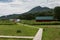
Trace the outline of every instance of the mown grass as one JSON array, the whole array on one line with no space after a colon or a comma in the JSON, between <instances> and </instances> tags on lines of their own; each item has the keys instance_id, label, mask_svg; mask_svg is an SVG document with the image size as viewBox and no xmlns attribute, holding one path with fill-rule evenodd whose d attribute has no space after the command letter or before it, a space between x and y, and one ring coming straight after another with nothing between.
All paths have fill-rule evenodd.
<instances>
[{"instance_id":1,"label":"mown grass","mask_svg":"<svg viewBox=\"0 0 60 40\"><path fill-rule=\"evenodd\" d=\"M10 38L0 38L0 40L33 40L31 39L22 39L20 38L21 39L17 38L19 39L12 38L14 39Z\"/></svg>"},{"instance_id":2,"label":"mown grass","mask_svg":"<svg viewBox=\"0 0 60 40\"><path fill-rule=\"evenodd\" d=\"M0 25L14 25L16 23L8 20L7 20L0 20Z\"/></svg>"},{"instance_id":3,"label":"mown grass","mask_svg":"<svg viewBox=\"0 0 60 40\"><path fill-rule=\"evenodd\" d=\"M22 20L21 23L31 25L60 25L60 22L56 21L46 22L36 22L36 20Z\"/></svg>"},{"instance_id":4,"label":"mown grass","mask_svg":"<svg viewBox=\"0 0 60 40\"><path fill-rule=\"evenodd\" d=\"M60 40L60 27L60 22L41 22L37 22L33 20L22 20L22 23L35 26L35 27L44 28L43 33L42 40ZM42 25L40 24L45 24L45 23L49 24L47 23L51 24L52 23L52 25ZM56 25L54 24L53 26L53 23L59 23L58 25ZM35 24L37 25L32 25ZM26 21L27 21L27 22L26 23Z\"/></svg>"},{"instance_id":5,"label":"mown grass","mask_svg":"<svg viewBox=\"0 0 60 40\"><path fill-rule=\"evenodd\" d=\"M2 35L6 36L4 35L9 36L35 36L35 35L38 30L38 29L32 27L28 27L20 24L16 24L13 22L6 20L0 20L0 35ZM21 39L16 39L12 38L14 39L10 38L0 38L0 40L33 40L31 39L25 39L23 38L24 39L19 38Z\"/></svg>"},{"instance_id":6,"label":"mown grass","mask_svg":"<svg viewBox=\"0 0 60 40\"><path fill-rule=\"evenodd\" d=\"M8 35L13 36L34 36L36 33L38 29L32 27L31 29L31 27L27 27L23 25L19 25L18 24L14 25L0 25L0 35L5 35L10 36ZM20 33L16 31L18 31L19 29Z\"/></svg>"},{"instance_id":7,"label":"mown grass","mask_svg":"<svg viewBox=\"0 0 60 40\"><path fill-rule=\"evenodd\" d=\"M46 24L51 23L55 23L53 22L44 22L46 23L43 22L37 22L33 20L22 20L21 23L29 25L33 26L32 25L36 27L43 28L44 28L43 33L42 40L60 40L60 25L39 25L42 23L42 24L45 23L43 24L48 23ZM0 25L0 35L11 35L15 36L13 35L22 36L34 36L38 30L38 29L32 27L28 27L20 24L19 25L15 24L16 25ZM31 39L8 39L2 38L4 39L0 38L2 40L33 40ZM15 31L20 30L21 30L21 33L18 33ZM60 22L54 22L56 23L60 23ZM40 24L38 25L33 25L35 24Z\"/></svg>"},{"instance_id":8,"label":"mown grass","mask_svg":"<svg viewBox=\"0 0 60 40\"><path fill-rule=\"evenodd\" d=\"M60 28L44 28L42 40L60 40Z\"/></svg>"}]
</instances>

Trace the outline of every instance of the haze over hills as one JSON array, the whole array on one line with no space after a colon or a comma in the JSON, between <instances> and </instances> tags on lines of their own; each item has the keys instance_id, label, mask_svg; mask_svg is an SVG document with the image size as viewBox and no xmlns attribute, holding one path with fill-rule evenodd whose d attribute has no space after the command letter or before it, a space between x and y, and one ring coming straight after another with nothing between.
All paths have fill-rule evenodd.
<instances>
[{"instance_id":1,"label":"haze over hills","mask_svg":"<svg viewBox=\"0 0 60 40\"><path fill-rule=\"evenodd\" d=\"M21 14L15 14L4 16L0 17L0 19L7 19L18 18L20 16L25 15L30 13L31 14L35 14L33 13L40 12L47 11L51 10L51 9L47 7L42 7L38 6L31 9L31 10L25 13Z\"/></svg>"}]
</instances>

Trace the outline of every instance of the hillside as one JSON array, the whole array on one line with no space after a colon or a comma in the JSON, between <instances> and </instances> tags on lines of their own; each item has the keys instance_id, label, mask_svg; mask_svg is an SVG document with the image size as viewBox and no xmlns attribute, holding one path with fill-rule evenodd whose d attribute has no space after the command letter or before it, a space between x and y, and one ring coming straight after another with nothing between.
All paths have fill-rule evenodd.
<instances>
[{"instance_id":1,"label":"hillside","mask_svg":"<svg viewBox=\"0 0 60 40\"><path fill-rule=\"evenodd\" d=\"M30 13L39 12L47 11L51 10L51 9L47 7L42 7L38 6L31 9L31 10L26 13Z\"/></svg>"},{"instance_id":2,"label":"hillside","mask_svg":"<svg viewBox=\"0 0 60 40\"><path fill-rule=\"evenodd\" d=\"M40 6L38 6L31 9L31 10L28 11L29 11L22 14L12 14L12 15L2 16L2 17L0 17L0 19L15 19L15 18L20 18L20 19L28 19L31 18L34 19L36 16L40 16L40 15L52 15L52 9L49 8L47 7L40 7ZM33 18L32 17L33 17Z\"/></svg>"}]
</instances>

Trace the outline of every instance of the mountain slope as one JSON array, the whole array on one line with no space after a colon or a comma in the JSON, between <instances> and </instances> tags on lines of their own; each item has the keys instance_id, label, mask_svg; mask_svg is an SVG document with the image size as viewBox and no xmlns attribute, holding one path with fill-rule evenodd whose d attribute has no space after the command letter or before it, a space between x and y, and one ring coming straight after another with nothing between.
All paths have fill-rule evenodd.
<instances>
[{"instance_id":1,"label":"mountain slope","mask_svg":"<svg viewBox=\"0 0 60 40\"><path fill-rule=\"evenodd\" d=\"M14 18L19 18L19 17L24 19L24 18L29 18L32 17L32 18L35 17L39 15L40 16L42 14L42 15L51 15L51 13L49 13L49 12L52 12L51 9L47 7L40 7L40 6L38 6L31 9L30 11L27 12L22 14L12 14L12 15L2 16L2 17L0 17L0 19L14 19ZM43 14L41 12L43 12ZM48 11L50 11L48 12ZM29 17L29 16L31 16ZM37 14L36 14L37 13Z\"/></svg>"},{"instance_id":2,"label":"mountain slope","mask_svg":"<svg viewBox=\"0 0 60 40\"><path fill-rule=\"evenodd\" d=\"M51 10L51 9L47 7L42 7L38 6L31 9L31 10L26 13L31 13L38 12L47 11Z\"/></svg>"}]
</instances>

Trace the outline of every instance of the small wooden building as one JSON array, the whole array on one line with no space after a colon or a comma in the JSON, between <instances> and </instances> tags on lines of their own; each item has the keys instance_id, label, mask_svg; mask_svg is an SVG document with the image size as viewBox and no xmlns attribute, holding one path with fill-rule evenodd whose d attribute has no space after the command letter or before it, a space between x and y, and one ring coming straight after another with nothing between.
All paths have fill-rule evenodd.
<instances>
[{"instance_id":1,"label":"small wooden building","mask_svg":"<svg viewBox=\"0 0 60 40\"><path fill-rule=\"evenodd\" d=\"M53 16L38 16L40 17L36 17L36 22L44 22L55 21Z\"/></svg>"}]
</instances>

